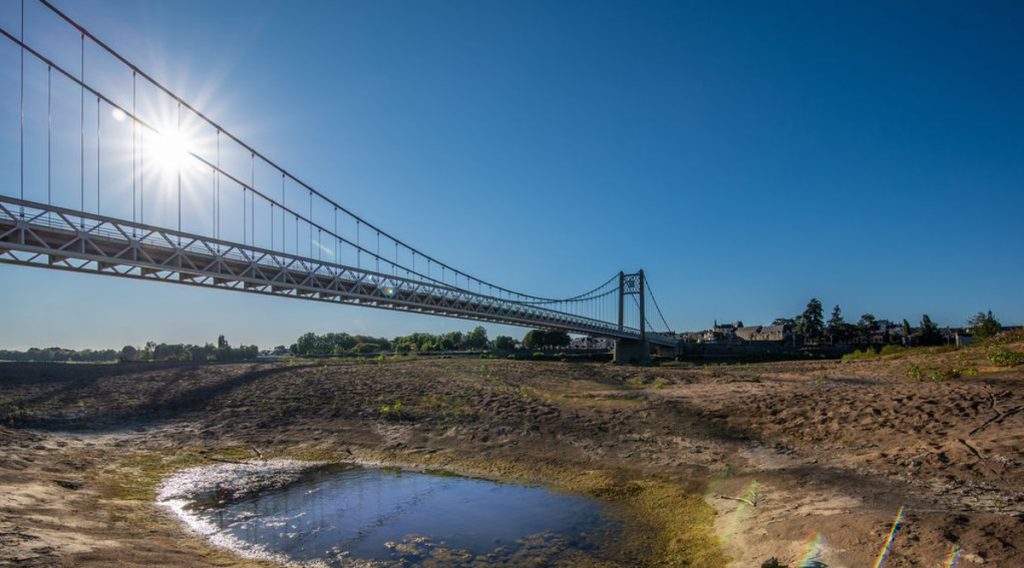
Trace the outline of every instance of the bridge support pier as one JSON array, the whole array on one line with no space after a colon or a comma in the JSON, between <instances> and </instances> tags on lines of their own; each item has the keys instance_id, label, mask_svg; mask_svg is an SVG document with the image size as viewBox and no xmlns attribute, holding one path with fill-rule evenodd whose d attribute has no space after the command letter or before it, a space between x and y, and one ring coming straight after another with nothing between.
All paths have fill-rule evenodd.
<instances>
[{"instance_id":1,"label":"bridge support pier","mask_svg":"<svg viewBox=\"0 0 1024 568\"><path fill-rule=\"evenodd\" d=\"M613 357L614 364L647 364L650 360L650 344L645 340L616 340Z\"/></svg>"},{"instance_id":2,"label":"bridge support pier","mask_svg":"<svg viewBox=\"0 0 1024 568\"><path fill-rule=\"evenodd\" d=\"M658 356L664 358L674 358L680 355L678 345L673 347L669 347L658 345L655 349Z\"/></svg>"}]
</instances>

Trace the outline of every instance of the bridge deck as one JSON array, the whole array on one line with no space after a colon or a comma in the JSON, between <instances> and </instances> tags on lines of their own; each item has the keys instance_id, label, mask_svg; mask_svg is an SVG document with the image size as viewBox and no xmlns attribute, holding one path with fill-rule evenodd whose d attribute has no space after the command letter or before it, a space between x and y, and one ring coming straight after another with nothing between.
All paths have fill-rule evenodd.
<instances>
[{"instance_id":1,"label":"bridge deck","mask_svg":"<svg viewBox=\"0 0 1024 568\"><path fill-rule=\"evenodd\" d=\"M4 196L0 198L0 262L142 279L397 310L529 327L545 327L615 339L640 340L640 330L536 305L483 294L451 286L401 277L161 228ZM648 332L650 344L668 347L677 345L676 338Z\"/></svg>"}]
</instances>

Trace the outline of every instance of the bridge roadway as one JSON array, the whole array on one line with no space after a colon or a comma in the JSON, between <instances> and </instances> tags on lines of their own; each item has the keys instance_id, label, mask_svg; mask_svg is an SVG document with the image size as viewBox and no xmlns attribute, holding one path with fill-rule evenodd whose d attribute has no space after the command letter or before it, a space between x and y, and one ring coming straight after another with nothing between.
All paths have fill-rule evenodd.
<instances>
[{"instance_id":1,"label":"bridge roadway","mask_svg":"<svg viewBox=\"0 0 1024 568\"><path fill-rule=\"evenodd\" d=\"M638 329L512 299L488 295L440 283L406 278L128 221L0 195L0 263L41 266L56 269L201 286L327 302L349 304L528 327L560 329L564 331L633 342L642 339ZM657 347L676 347L677 339L671 336L647 332L647 342Z\"/></svg>"}]
</instances>

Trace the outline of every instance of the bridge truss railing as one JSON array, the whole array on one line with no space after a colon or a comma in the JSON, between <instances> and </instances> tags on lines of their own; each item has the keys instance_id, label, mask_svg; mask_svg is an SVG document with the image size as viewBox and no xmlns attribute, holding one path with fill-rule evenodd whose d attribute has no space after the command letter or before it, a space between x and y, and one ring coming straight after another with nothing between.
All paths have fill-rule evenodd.
<instances>
[{"instance_id":1,"label":"bridge truss railing","mask_svg":"<svg viewBox=\"0 0 1024 568\"><path fill-rule=\"evenodd\" d=\"M640 330L545 308L444 286L214 239L196 235L23 200L0 195L0 263L41 265L56 269L162 281L340 303L352 304L509 324L553 328L623 339L638 338Z\"/></svg>"}]
</instances>

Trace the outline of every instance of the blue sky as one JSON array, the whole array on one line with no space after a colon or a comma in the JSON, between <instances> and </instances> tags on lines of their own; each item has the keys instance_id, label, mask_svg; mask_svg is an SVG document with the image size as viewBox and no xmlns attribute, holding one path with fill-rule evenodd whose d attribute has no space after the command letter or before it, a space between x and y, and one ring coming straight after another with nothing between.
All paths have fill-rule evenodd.
<instances>
[{"instance_id":1,"label":"blue sky","mask_svg":"<svg viewBox=\"0 0 1024 568\"><path fill-rule=\"evenodd\" d=\"M55 2L98 36L260 150L351 209L426 251L468 272L525 292L562 296L588 289L619 270L646 269L670 324L680 330L709 327L713 319L762 323L801 311L810 297L842 306L849 320L864 313L916 322L924 312L942 324L957 325L978 310L991 309L1006 323L1024 323L1021 211L1024 197L1024 5L1013 2L371 2L139 1ZM0 265L0 297L4 303L0 345L116 346L147 341L209 342L223 332L232 343L287 344L303 331L344 331L384 335L471 328L470 322ZM0 91L0 181L4 193L17 194L17 84L6 80ZM29 0L28 38L75 45L48 33ZM17 72L17 49L0 37L0 66L6 78ZM0 26L18 32L19 3L2 4ZM523 331L491 326L493 334Z\"/></svg>"}]
</instances>

